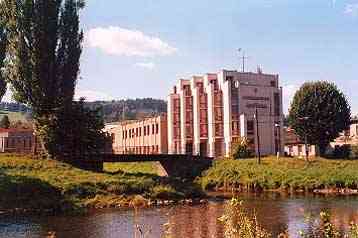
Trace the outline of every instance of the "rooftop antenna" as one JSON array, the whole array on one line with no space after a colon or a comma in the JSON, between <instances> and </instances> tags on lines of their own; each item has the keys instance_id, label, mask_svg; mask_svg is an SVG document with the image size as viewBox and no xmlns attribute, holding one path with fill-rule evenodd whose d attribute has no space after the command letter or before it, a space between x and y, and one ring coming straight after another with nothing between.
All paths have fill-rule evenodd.
<instances>
[{"instance_id":1,"label":"rooftop antenna","mask_svg":"<svg viewBox=\"0 0 358 238\"><path fill-rule=\"evenodd\" d=\"M245 62L249 57L248 58L245 54L245 51L241 48L239 48L238 51L240 54L242 51L242 58L241 56L242 62L242 72L245 72Z\"/></svg>"}]
</instances>

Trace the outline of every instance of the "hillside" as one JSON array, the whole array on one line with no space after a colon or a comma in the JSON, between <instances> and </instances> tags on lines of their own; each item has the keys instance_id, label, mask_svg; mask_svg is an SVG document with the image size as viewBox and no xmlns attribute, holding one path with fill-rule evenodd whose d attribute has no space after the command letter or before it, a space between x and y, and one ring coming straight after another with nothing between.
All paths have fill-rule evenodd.
<instances>
[{"instance_id":1,"label":"hillside","mask_svg":"<svg viewBox=\"0 0 358 238\"><path fill-rule=\"evenodd\" d=\"M164 100L148 98L142 99L131 99L115 101L105 102L107 101L87 102L86 103L87 106L93 109L100 108L100 111L103 116L105 122L112 122L121 120L138 119L143 118L147 116L156 115L167 111L167 104Z\"/></svg>"}]
</instances>

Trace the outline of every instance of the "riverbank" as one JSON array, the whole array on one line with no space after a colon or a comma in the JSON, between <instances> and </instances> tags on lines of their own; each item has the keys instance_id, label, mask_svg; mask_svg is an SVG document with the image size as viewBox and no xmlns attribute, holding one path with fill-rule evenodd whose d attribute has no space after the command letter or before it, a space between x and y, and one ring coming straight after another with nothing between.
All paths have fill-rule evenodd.
<instances>
[{"instance_id":1,"label":"riverbank","mask_svg":"<svg viewBox=\"0 0 358 238\"><path fill-rule=\"evenodd\" d=\"M28 156L12 155L0 155L0 212L30 212L63 213L80 212L87 208L101 208L131 206L164 205L176 202L185 201L189 203L199 201L204 195L199 187L195 184L191 182L172 178L164 178L154 174L138 172L138 168L132 166L130 171L122 171L118 167L107 165L109 171L102 173L98 173L81 170L61 162L49 160L40 160L32 159ZM143 165L149 171L151 165Z\"/></svg>"},{"instance_id":2,"label":"riverbank","mask_svg":"<svg viewBox=\"0 0 358 238\"><path fill-rule=\"evenodd\" d=\"M358 160L334 160L319 158L315 158L308 164L304 159L294 158L282 158L271 157L262 159L262 164L258 165L255 159L231 160L224 160L216 161L210 169L206 171L199 181L203 188L207 190L222 190L253 191L267 191L269 190L293 192L310 192L328 194L358 194Z\"/></svg>"}]
</instances>

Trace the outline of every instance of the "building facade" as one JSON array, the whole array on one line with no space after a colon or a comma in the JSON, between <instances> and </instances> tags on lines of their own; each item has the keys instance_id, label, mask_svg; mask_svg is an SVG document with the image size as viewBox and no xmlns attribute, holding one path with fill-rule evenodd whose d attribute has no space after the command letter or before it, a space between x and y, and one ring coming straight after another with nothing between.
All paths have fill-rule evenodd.
<instances>
[{"instance_id":1,"label":"building facade","mask_svg":"<svg viewBox=\"0 0 358 238\"><path fill-rule=\"evenodd\" d=\"M114 153L121 154L168 154L167 131L167 119L166 115L161 115L159 116L139 120L127 121L121 122L115 125L110 125L105 128L105 131L109 133L112 137L112 149Z\"/></svg>"},{"instance_id":2,"label":"building facade","mask_svg":"<svg viewBox=\"0 0 358 238\"><path fill-rule=\"evenodd\" d=\"M305 142L301 140L292 128L285 128L284 130L284 134L285 148L284 146L286 156L297 157L305 157L306 155L306 147ZM308 144L307 146L308 156L313 157L319 155L319 150L317 146Z\"/></svg>"},{"instance_id":3,"label":"building facade","mask_svg":"<svg viewBox=\"0 0 358 238\"><path fill-rule=\"evenodd\" d=\"M283 127L282 89L279 85L279 75L264 74L260 71L256 73L223 70L215 74L207 74L203 76L194 76L189 79L180 79L178 84L174 87L172 92L168 97L168 149L170 154L198 154L212 157L229 156L232 145L244 137L250 141L252 150L257 153L260 149L261 155L284 153L284 144L282 139ZM257 122L255 116L257 110Z\"/></svg>"},{"instance_id":4,"label":"building facade","mask_svg":"<svg viewBox=\"0 0 358 238\"><path fill-rule=\"evenodd\" d=\"M16 129L0 129L0 152L5 153L31 153L34 151L35 143L35 137L33 131L34 130Z\"/></svg>"}]
</instances>

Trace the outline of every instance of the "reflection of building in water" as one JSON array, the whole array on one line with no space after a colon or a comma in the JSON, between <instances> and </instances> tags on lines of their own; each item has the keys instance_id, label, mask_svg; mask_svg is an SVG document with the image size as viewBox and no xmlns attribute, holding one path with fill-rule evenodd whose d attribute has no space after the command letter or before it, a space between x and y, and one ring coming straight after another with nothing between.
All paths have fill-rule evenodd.
<instances>
[{"instance_id":1,"label":"reflection of building in water","mask_svg":"<svg viewBox=\"0 0 358 238\"><path fill-rule=\"evenodd\" d=\"M219 223L218 218L222 215L223 209L222 204L216 203L211 203L200 207L197 206L193 207L187 206L184 213L182 208L178 214L173 210L169 217L170 228L169 229L170 237L177 238L196 238L200 237L211 238L222 237L223 226Z\"/></svg>"}]
</instances>

